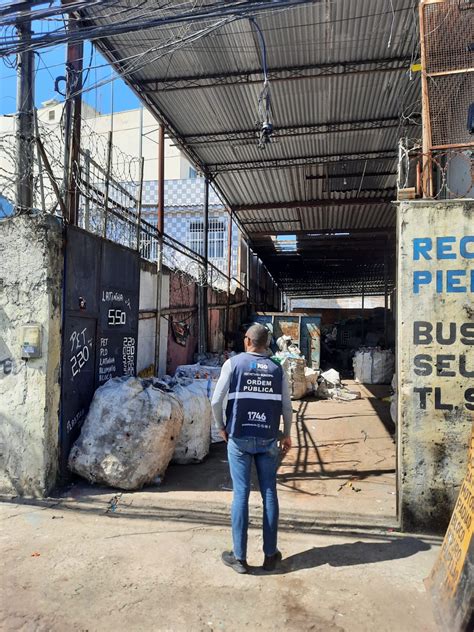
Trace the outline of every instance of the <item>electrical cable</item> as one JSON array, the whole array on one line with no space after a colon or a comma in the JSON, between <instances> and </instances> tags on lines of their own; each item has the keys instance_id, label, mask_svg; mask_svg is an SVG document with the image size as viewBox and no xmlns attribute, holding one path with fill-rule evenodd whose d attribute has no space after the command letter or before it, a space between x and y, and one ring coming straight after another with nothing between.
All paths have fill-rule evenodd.
<instances>
[{"instance_id":1,"label":"electrical cable","mask_svg":"<svg viewBox=\"0 0 474 632\"><path fill-rule=\"evenodd\" d=\"M188 11L181 14L148 18L144 20L136 20L133 24L122 21L111 24L82 27L79 31L51 36L50 34L32 38L31 44L27 46L17 38L16 41L0 48L0 55L8 55L32 48L43 47L66 42L72 43L86 39L95 40L117 35L188 22L204 21L229 16L242 18L258 12L298 6L304 4L308 4L311 0L263 0L248 1L238 0L234 2L220 3L206 5L197 11ZM30 14L27 21L38 19L36 15ZM99 4L104 0L95 0ZM17 20L17 24L21 24L21 20ZM97 16L96 20L100 20L100 16Z\"/></svg>"}]
</instances>

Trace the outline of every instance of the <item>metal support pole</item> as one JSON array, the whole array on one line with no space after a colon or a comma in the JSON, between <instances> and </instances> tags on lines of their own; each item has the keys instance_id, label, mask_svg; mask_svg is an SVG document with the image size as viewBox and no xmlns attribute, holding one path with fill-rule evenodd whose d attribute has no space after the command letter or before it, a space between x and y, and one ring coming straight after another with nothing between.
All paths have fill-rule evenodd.
<instances>
[{"instance_id":1,"label":"metal support pole","mask_svg":"<svg viewBox=\"0 0 474 632\"><path fill-rule=\"evenodd\" d=\"M362 345L364 344L365 330L365 319L364 321L365 315L365 280L363 277L362 282Z\"/></svg>"},{"instance_id":2,"label":"metal support pole","mask_svg":"<svg viewBox=\"0 0 474 632\"><path fill-rule=\"evenodd\" d=\"M229 344L229 340L230 314L230 291L231 287L232 265L232 241L233 219L233 213L231 209L228 216L227 259L227 274L228 278L227 291L227 302L225 318L225 345L227 348Z\"/></svg>"},{"instance_id":3,"label":"metal support pole","mask_svg":"<svg viewBox=\"0 0 474 632\"><path fill-rule=\"evenodd\" d=\"M112 154L112 146L113 132L109 130L108 137L107 159L106 174L105 186L104 199L104 231L103 235L107 239L108 217L109 191L111 168Z\"/></svg>"},{"instance_id":4,"label":"metal support pole","mask_svg":"<svg viewBox=\"0 0 474 632\"><path fill-rule=\"evenodd\" d=\"M85 165L84 176L85 189L84 212L84 226L85 230L90 231L90 162L91 158L90 154L90 150L86 150L85 152L84 167Z\"/></svg>"},{"instance_id":5,"label":"metal support pole","mask_svg":"<svg viewBox=\"0 0 474 632\"><path fill-rule=\"evenodd\" d=\"M250 285L251 267L251 263L250 244L248 240L246 240L247 253L246 260L246 286L247 300L249 304L251 300L250 293Z\"/></svg>"},{"instance_id":6,"label":"metal support pole","mask_svg":"<svg viewBox=\"0 0 474 632\"><path fill-rule=\"evenodd\" d=\"M162 299L163 258L164 209L164 196L165 154L165 138L164 127L161 122L158 129L158 201L157 224L158 233L157 270L156 303L156 326L155 349L155 375L159 374L160 352L161 324L162 307L161 305Z\"/></svg>"},{"instance_id":7,"label":"metal support pole","mask_svg":"<svg viewBox=\"0 0 474 632\"><path fill-rule=\"evenodd\" d=\"M143 118L144 120L143 113L143 106L141 106L139 112L139 146L138 153L140 160L143 156Z\"/></svg>"},{"instance_id":8,"label":"metal support pole","mask_svg":"<svg viewBox=\"0 0 474 632\"><path fill-rule=\"evenodd\" d=\"M143 186L144 166L144 159L142 156L140 160L139 184L139 188L137 204L137 249L140 254L141 223L142 207Z\"/></svg>"},{"instance_id":9,"label":"metal support pole","mask_svg":"<svg viewBox=\"0 0 474 632\"><path fill-rule=\"evenodd\" d=\"M23 213L31 211L33 204L33 183L34 155L33 151L34 129L34 54L32 50L28 50L17 55L17 101L16 160L17 183L16 190L16 213ZM26 20L17 26L18 35L24 45L29 46L32 34L31 25L31 20Z\"/></svg>"},{"instance_id":10,"label":"metal support pole","mask_svg":"<svg viewBox=\"0 0 474 632\"><path fill-rule=\"evenodd\" d=\"M199 311L201 327L200 332L199 353L206 353L208 346L208 329L209 325L208 310L209 268L209 183L209 179L206 175L204 185L204 211L203 234L203 247L204 267L203 282L201 286L201 303L199 306Z\"/></svg>"},{"instance_id":11,"label":"metal support pole","mask_svg":"<svg viewBox=\"0 0 474 632\"><path fill-rule=\"evenodd\" d=\"M261 268L260 261L257 255L255 255L256 259L257 277L257 281L255 303L255 307L256 311L259 311L260 307L261 299L261 290L260 286L261 278Z\"/></svg>"},{"instance_id":12,"label":"metal support pole","mask_svg":"<svg viewBox=\"0 0 474 632\"><path fill-rule=\"evenodd\" d=\"M72 101L72 124L71 145L69 155L69 164L65 164L68 171L68 195L66 201L69 212L69 224L78 225L79 203L79 193L78 180L80 176L80 151L81 133L82 87L83 53L83 41L67 44L67 98ZM68 30L72 32L77 29L77 20L71 15L69 15L68 26Z\"/></svg>"},{"instance_id":13,"label":"metal support pole","mask_svg":"<svg viewBox=\"0 0 474 632\"><path fill-rule=\"evenodd\" d=\"M424 13L427 2L425 0L420 2L419 9L420 45L421 67L422 65L421 76L421 94L422 116L422 165L423 169L422 174L422 179L423 197L433 197L433 184L431 154L431 146L432 142L431 133L431 118L429 100L429 93L427 73L425 30L425 24Z\"/></svg>"},{"instance_id":14,"label":"metal support pole","mask_svg":"<svg viewBox=\"0 0 474 632\"><path fill-rule=\"evenodd\" d=\"M389 347L388 346L388 268L388 248L389 242L387 238L386 245L386 249L384 253L384 336L385 348Z\"/></svg>"}]
</instances>

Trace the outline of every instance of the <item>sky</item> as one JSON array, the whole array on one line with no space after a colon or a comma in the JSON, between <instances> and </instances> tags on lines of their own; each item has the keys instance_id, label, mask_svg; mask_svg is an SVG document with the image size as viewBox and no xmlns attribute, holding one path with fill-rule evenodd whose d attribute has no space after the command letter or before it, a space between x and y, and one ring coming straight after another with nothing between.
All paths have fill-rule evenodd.
<instances>
[{"instance_id":1,"label":"sky","mask_svg":"<svg viewBox=\"0 0 474 632\"><path fill-rule=\"evenodd\" d=\"M63 101L63 97L54 91L55 77L65 76L65 65L66 49L65 45L61 45L47 49L40 49L35 54L36 79L35 84L35 98L36 106L40 107L42 102L54 98ZM114 112L139 107L139 101L133 93L121 79L116 78L112 82L84 93L83 97L86 102L102 113L110 113L112 109L112 100ZM11 64L16 60L12 57L5 60L0 58L0 115L11 114L16 111L16 69ZM112 76L117 77L105 59L91 46L90 42L85 42L84 49L84 78L86 78L85 88L92 87L98 82L108 79ZM45 31L59 26L58 22L49 21L49 23L33 22L33 31ZM59 88L64 89L64 82ZM89 65L92 69L87 73Z\"/></svg>"}]
</instances>

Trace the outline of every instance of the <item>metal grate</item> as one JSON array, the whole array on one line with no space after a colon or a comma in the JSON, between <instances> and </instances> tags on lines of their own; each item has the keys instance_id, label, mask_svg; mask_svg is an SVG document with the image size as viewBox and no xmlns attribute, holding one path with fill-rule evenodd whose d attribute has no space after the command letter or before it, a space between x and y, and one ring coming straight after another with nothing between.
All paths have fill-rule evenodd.
<instances>
[{"instance_id":1,"label":"metal grate","mask_svg":"<svg viewBox=\"0 0 474 632\"><path fill-rule=\"evenodd\" d=\"M466 69L472 67L472 59L473 53L469 52L468 45L474 42L474 4L468 0L445 0L444 2L426 5L424 10L425 28L425 69L428 74Z\"/></svg>"},{"instance_id":2,"label":"metal grate","mask_svg":"<svg viewBox=\"0 0 474 632\"><path fill-rule=\"evenodd\" d=\"M443 146L472 143L473 139L467 128L467 118L469 106L474 97L474 73L463 73L428 78L428 95L430 107L430 111L432 142L432 148Z\"/></svg>"}]
</instances>

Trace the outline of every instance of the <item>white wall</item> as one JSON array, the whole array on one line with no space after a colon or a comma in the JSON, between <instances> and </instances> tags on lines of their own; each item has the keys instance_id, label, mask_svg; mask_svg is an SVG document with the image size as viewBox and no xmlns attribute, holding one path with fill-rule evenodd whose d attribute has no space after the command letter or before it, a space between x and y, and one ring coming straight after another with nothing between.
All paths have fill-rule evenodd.
<instances>
[{"instance_id":1,"label":"white wall","mask_svg":"<svg viewBox=\"0 0 474 632\"><path fill-rule=\"evenodd\" d=\"M150 371L154 374L156 327L156 296L157 284L156 265L142 259L140 277L140 300L139 304L140 312L137 353L137 373L149 375ZM160 325L160 351L158 375L163 376L166 372L166 363L169 323L167 318L162 317ZM163 309L169 306L170 284L169 272L165 269L162 278L162 298L161 303Z\"/></svg>"}]
</instances>

